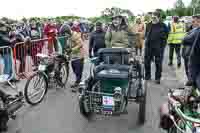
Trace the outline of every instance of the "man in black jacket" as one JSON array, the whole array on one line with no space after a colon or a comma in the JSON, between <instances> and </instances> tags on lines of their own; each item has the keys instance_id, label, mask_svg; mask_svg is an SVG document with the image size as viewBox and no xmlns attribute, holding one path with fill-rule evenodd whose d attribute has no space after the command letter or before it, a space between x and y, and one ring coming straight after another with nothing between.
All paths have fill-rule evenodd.
<instances>
[{"instance_id":1,"label":"man in black jacket","mask_svg":"<svg viewBox=\"0 0 200 133\"><path fill-rule=\"evenodd\" d=\"M148 23L146 27L145 36L145 42L144 59L145 75L145 79L147 80L151 80L151 63L153 59L155 62L156 69L155 76L155 80L157 84L160 84L162 69L162 61L164 49L164 45L166 42L168 32L166 29L166 25L160 21L160 13L158 12L154 12L152 18L152 22Z\"/></svg>"},{"instance_id":2,"label":"man in black jacket","mask_svg":"<svg viewBox=\"0 0 200 133\"><path fill-rule=\"evenodd\" d=\"M97 22L96 25L96 31L92 33L89 41L89 56L91 59L92 55L92 50L93 52L93 56L95 56L96 58L98 50L102 48L105 48L106 47L105 42L105 32L103 31L102 24L101 22Z\"/></svg>"},{"instance_id":3,"label":"man in black jacket","mask_svg":"<svg viewBox=\"0 0 200 133\"><path fill-rule=\"evenodd\" d=\"M191 51L189 58L189 72L191 75L192 85L198 88L199 90L200 88L200 58L199 60L200 56L200 28L199 28L195 31L196 37L195 35L195 40L192 46Z\"/></svg>"},{"instance_id":4,"label":"man in black jacket","mask_svg":"<svg viewBox=\"0 0 200 133\"><path fill-rule=\"evenodd\" d=\"M189 58L191 51L191 49L196 37L197 37L198 31L200 28L200 15L195 15L197 16L193 16L193 29L188 32L188 33L185 37L183 41L183 46L184 46L182 50L182 55L184 60L185 70L188 80L186 83L186 86L190 86L192 85L192 81L191 76L189 73L188 68Z\"/></svg>"}]
</instances>

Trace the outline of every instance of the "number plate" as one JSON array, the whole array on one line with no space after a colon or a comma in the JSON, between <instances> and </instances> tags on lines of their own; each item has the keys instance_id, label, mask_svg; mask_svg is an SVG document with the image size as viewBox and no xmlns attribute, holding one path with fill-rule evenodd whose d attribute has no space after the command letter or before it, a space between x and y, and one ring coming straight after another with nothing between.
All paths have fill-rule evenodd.
<instances>
[{"instance_id":1,"label":"number plate","mask_svg":"<svg viewBox=\"0 0 200 133\"><path fill-rule=\"evenodd\" d=\"M38 70L41 71L45 71L46 69L46 65L39 65L39 66Z\"/></svg>"},{"instance_id":2,"label":"number plate","mask_svg":"<svg viewBox=\"0 0 200 133\"><path fill-rule=\"evenodd\" d=\"M114 106L114 101L113 97L107 96L103 96L103 106Z\"/></svg>"}]
</instances>

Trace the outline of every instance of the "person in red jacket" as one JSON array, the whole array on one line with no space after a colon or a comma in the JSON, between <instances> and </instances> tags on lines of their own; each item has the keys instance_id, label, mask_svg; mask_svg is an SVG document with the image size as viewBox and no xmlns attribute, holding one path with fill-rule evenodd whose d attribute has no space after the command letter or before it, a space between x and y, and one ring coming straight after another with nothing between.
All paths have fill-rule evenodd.
<instances>
[{"instance_id":1,"label":"person in red jacket","mask_svg":"<svg viewBox=\"0 0 200 133\"><path fill-rule=\"evenodd\" d=\"M44 34L45 36L43 37L48 38L48 45L49 43L48 47L49 53L50 55L53 51L53 46L57 52L57 47L55 47L56 45L55 46L56 42L56 38L55 38L57 33L57 29L55 25L52 23L50 19L49 19L44 28Z\"/></svg>"}]
</instances>

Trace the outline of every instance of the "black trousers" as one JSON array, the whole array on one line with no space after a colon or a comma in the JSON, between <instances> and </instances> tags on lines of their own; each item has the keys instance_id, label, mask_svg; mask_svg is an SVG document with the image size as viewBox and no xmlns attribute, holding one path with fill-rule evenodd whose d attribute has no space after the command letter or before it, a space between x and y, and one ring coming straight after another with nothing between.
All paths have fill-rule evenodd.
<instances>
[{"instance_id":1,"label":"black trousers","mask_svg":"<svg viewBox=\"0 0 200 133\"><path fill-rule=\"evenodd\" d=\"M184 64L186 75L189 81L192 81L191 76L189 72L189 57L185 57L183 58L184 60Z\"/></svg>"},{"instance_id":2,"label":"black trousers","mask_svg":"<svg viewBox=\"0 0 200 133\"><path fill-rule=\"evenodd\" d=\"M161 52L165 51L161 49L163 48L155 48L149 47L145 47L144 59L145 75L145 79L147 80L151 78L151 62L154 61L155 63L156 70L155 73L155 80L160 80L162 75L161 76L162 70L162 61L163 53Z\"/></svg>"},{"instance_id":3,"label":"black trousers","mask_svg":"<svg viewBox=\"0 0 200 133\"><path fill-rule=\"evenodd\" d=\"M72 68L74 73L76 77L76 83L80 83L81 81L83 71L84 63L84 59L83 58L81 59L76 59L71 62Z\"/></svg>"},{"instance_id":4,"label":"black trousers","mask_svg":"<svg viewBox=\"0 0 200 133\"><path fill-rule=\"evenodd\" d=\"M142 48L137 48L136 46L135 50L136 48L136 55L138 55L138 50L139 52L140 57L142 54Z\"/></svg>"},{"instance_id":5,"label":"black trousers","mask_svg":"<svg viewBox=\"0 0 200 133\"><path fill-rule=\"evenodd\" d=\"M169 59L170 63L174 64L173 63L173 59L174 51L176 52L177 58L177 64L181 64L181 52L180 54L181 48L181 44L169 44L170 49L169 50Z\"/></svg>"}]
</instances>

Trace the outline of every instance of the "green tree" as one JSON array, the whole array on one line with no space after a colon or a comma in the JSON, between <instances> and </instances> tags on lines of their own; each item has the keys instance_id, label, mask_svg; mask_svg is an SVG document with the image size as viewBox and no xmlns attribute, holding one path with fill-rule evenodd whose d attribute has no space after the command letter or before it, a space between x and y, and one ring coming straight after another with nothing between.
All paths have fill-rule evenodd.
<instances>
[{"instance_id":1,"label":"green tree","mask_svg":"<svg viewBox=\"0 0 200 133\"><path fill-rule=\"evenodd\" d=\"M193 14L199 14L200 12L200 0L192 0L190 4L190 8L192 8L193 12L192 10Z\"/></svg>"},{"instance_id":2,"label":"green tree","mask_svg":"<svg viewBox=\"0 0 200 133\"><path fill-rule=\"evenodd\" d=\"M179 16L182 17L180 16L185 16L185 9L186 9L184 4L182 0L177 0L174 6L175 11L175 15Z\"/></svg>"}]
</instances>

